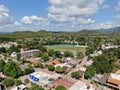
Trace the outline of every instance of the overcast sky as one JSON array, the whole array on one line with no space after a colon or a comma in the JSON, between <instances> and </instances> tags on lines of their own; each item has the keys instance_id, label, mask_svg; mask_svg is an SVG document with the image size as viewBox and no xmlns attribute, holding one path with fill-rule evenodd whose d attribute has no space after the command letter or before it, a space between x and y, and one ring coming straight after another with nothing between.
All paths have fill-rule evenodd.
<instances>
[{"instance_id":1,"label":"overcast sky","mask_svg":"<svg viewBox=\"0 0 120 90\"><path fill-rule=\"evenodd\" d=\"M0 0L0 32L6 32L30 30L35 31L41 30L62 31L78 31L84 29L93 29L108 28L115 27L120 25L120 0Z\"/></svg>"}]
</instances>

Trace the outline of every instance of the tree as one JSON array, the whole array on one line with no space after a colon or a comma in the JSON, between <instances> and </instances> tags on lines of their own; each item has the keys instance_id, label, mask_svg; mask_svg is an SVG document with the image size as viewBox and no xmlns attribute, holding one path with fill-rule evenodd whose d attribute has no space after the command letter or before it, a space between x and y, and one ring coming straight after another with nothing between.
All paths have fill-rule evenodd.
<instances>
[{"instance_id":1,"label":"tree","mask_svg":"<svg viewBox=\"0 0 120 90\"><path fill-rule=\"evenodd\" d=\"M96 49L94 45L92 45L86 48L86 55L89 55L93 53Z\"/></svg>"},{"instance_id":2,"label":"tree","mask_svg":"<svg viewBox=\"0 0 120 90\"><path fill-rule=\"evenodd\" d=\"M62 56L60 52L61 51L55 51L55 57L60 58L62 58Z\"/></svg>"},{"instance_id":3,"label":"tree","mask_svg":"<svg viewBox=\"0 0 120 90\"><path fill-rule=\"evenodd\" d=\"M34 65L35 68L44 68L44 65L40 62L36 62Z\"/></svg>"},{"instance_id":4,"label":"tree","mask_svg":"<svg viewBox=\"0 0 120 90\"><path fill-rule=\"evenodd\" d=\"M14 79L10 78L7 78L2 81L2 85L4 85L6 87L13 86L15 82Z\"/></svg>"},{"instance_id":5,"label":"tree","mask_svg":"<svg viewBox=\"0 0 120 90\"><path fill-rule=\"evenodd\" d=\"M15 85L18 86L23 83L22 82L22 81L17 79L15 81Z\"/></svg>"},{"instance_id":6,"label":"tree","mask_svg":"<svg viewBox=\"0 0 120 90\"><path fill-rule=\"evenodd\" d=\"M77 52L77 59L82 59L84 56L82 52Z\"/></svg>"},{"instance_id":7,"label":"tree","mask_svg":"<svg viewBox=\"0 0 120 90\"><path fill-rule=\"evenodd\" d=\"M19 52L17 55L17 59L18 61L21 60L21 54Z\"/></svg>"},{"instance_id":8,"label":"tree","mask_svg":"<svg viewBox=\"0 0 120 90\"><path fill-rule=\"evenodd\" d=\"M64 86L60 85L61 86L58 86L54 89L57 90L67 90Z\"/></svg>"},{"instance_id":9,"label":"tree","mask_svg":"<svg viewBox=\"0 0 120 90\"><path fill-rule=\"evenodd\" d=\"M44 88L43 87L38 85L34 83L31 83L31 88L28 90L44 90Z\"/></svg>"},{"instance_id":10,"label":"tree","mask_svg":"<svg viewBox=\"0 0 120 90\"><path fill-rule=\"evenodd\" d=\"M49 57L47 53L43 53L43 54L41 58L45 61L49 60Z\"/></svg>"},{"instance_id":11,"label":"tree","mask_svg":"<svg viewBox=\"0 0 120 90\"><path fill-rule=\"evenodd\" d=\"M86 79L93 77L95 75L96 71L95 67L93 65L91 66L87 66L85 73L85 78L88 78Z\"/></svg>"},{"instance_id":12,"label":"tree","mask_svg":"<svg viewBox=\"0 0 120 90\"><path fill-rule=\"evenodd\" d=\"M47 48L43 46L39 46L39 48L38 49L42 52L44 53L47 52Z\"/></svg>"},{"instance_id":13,"label":"tree","mask_svg":"<svg viewBox=\"0 0 120 90\"><path fill-rule=\"evenodd\" d=\"M103 74L104 73L108 73L112 71L114 67L114 63L111 63L111 59L110 61L109 58L105 55L100 55L98 56L93 58L93 62L94 60L93 65L96 69L96 72L99 73Z\"/></svg>"},{"instance_id":14,"label":"tree","mask_svg":"<svg viewBox=\"0 0 120 90\"><path fill-rule=\"evenodd\" d=\"M24 72L25 74L29 74L33 72L34 70L32 66L28 66L28 68L26 68Z\"/></svg>"},{"instance_id":15,"label":"tree","mask_svg":"<svg viewBox=\"0 0 120 90\"><path fill-rule=\"evenodd\" d=\"M0 48L0 53L5 53L6 51L7 50L3 47Z\"/></svg>"},{"instance_id":16,"label":"tree","mask_svg":"<svg viewBox=\"0 0 120 90\"><path fill-rule=\"evenodd\" d=\"M59 73L63 73L64 71L64 69L62 67L58 66L55 68L55 72Z\"/></svg>"},{"instance_id":17,"label":"tree","mask_svg":"<svg viewBox=\"0 0 120 90\"><path fill-rule=\"evenodd\" d=\"M73 58L74 57L73 53L69 51L65 51L64 54L65 57L69 57Z\"/></svg>"},{"instance_id":18,"label":"tree","mask_svg":"<svg viewBox=\"0 0 120 90\"><path fill-rule=\"evenodd\" d=\"M6 63L4 67L3 72L4 74L10 77L17 78L22 75L23 75L23 73L21 69L19 69L21 68L17 66L14 62L10 61Z\"/></svg>"},{"instance_id":19,"label":"tree","mask_svg":"<svg viewBox=\"0 0 120 90\"><path fill-rule=\"evenodd\" d=\"M0 72L2 72L4 68L5 63L1 58L0 60Z\"/></svg>"},{"instance_id":20,"label":"tree","mask_svg":"<svg viewBox=\"0 0 120 90\"><path fill-rule=\"evenodd\" d=\"M72 78L79 79L80 77L80 73L77 71L73 72L72 71L71 76Z\"/></svg>"},{"instance_id":21,"label":"tree","mask_svg":"<svg viewBox=\"0 0 120 90\"><path fill-rule=\"evenodd\" d=\"M49 71L54 71L55 69L54 65L48 65L48 67L47 67Z\"/></svg>"},{"instance_id":22,"label":"tree","mask_svg":"<svg viewBox=\"0 0 120 90\"><path fill-rule=\"evenodd\" d=\"M12 52L20 52L20 50L17 46L13 45L11 47L10 45L10 49L9 47L7 51L10 55Z\"/></svg>"},{"instance_id":23,"label":"tree","mask_svg":"<svg viewBox=\"0 0 120 90\"><path fill-rule=\"evenodd\" d=\"M49 49L48 54L49 56L54 57L55 53L56 52L52 49Z\"/></svg>"}]
</instances>

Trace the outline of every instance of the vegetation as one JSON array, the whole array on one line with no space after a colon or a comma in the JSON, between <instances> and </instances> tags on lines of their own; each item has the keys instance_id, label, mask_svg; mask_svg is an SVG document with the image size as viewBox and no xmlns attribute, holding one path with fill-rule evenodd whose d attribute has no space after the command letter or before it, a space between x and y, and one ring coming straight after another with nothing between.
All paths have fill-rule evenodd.
<instances>
[{"instance_id":1,"label":"vegetation","mask_svg":"<svg viewBox=\"0 0 120 90\"><path fill-rule=\"evenodd\" d=\"M80 77L80 73L77 71L73 72L72 71L71 76L72 78L79 79Z\"/></svg>"},{"instance_id":2,"label":"vegetation","mask_svg":"<svg viewBox=\"0 0 120 90\"><path fill-rule=\"evenodd\" d=\"M7 78L2 81L2 85L4 85L6 87L13 86L15 82L14 79L10 78Z\"/></svg>"},{"instance_id":3,"label":"vegetation","mask_svg":"<svg viewBox=\"0 0 120 90\"><path fill-rule=\"evenodd\" d=\"M54 65L48 65L48 67L47 67L49 71L54 71L55 69Z\"/></svg>"},{"instance_id":4,"label":"vegetation","mask_svg":"<svg viewBox=\"0 0 120 90\"><path fill-rule=\"evenodd\" d=\"M44 68L44 65L40 62L36 62L34 65L35 68Z\"/></svg>"},{"instance_id":5,"label":"vegetation","mask_svg":"<svg viewBox=\"0 0 120 90\"><path fill-rule=\"evenodd\" d=\"M29 74L33 72L34 72L34 70L32 66L27 66L29 67L25 69L24 74Z\"/></svg>"},{"instance_id":6,"label":"vegetation","mask_svg":"<svg viewBox=\"0 0 120 90\"><path fill-rule=\"evenodd\" d=\"M96 74L96 70L94 66L87 66L85 73L85 78L87 78L87 79L92 77Z\"/></svg>"},{"instance_id":7,"label":"vegetation","mask_svg":"<svg viewBox=\"0 0 120 90\"><path fill-rule=\"evenodd\" d=\"M61 86L58 86L54 89L57 90L67 90L64 86L60 85Z\"/></svg>"},{"instance_id":8,"label":"vegetation","mask_svg":"<svg viewBox=\"0 0 120 90\"><path fill-rule=\"evenodd\" d=\"M5 75L10 77L17 78L21 76L22 74L23 76L23 73L21 69L14 63L11 61L10 61L6 63L4 67L3 72Z\"/></svg>"},{"instance_id":9,"label":"vegetation","mask_svg":"<svg viewBox=\"0 0 120 90\"><path fill-rule=\"evenodd\" d=\"M55 72L59 73L63 73L64 71L64 69L62 67L58 66L55 68Z\"/></svg>"},{"instance_id":10,"label":"vegetation","mask_svg":"<svg viewBox=\"0 0 120 90\"><path fill-rule=\"evenodd\" d=\"M18 86L23 83L22 82L22 81L17 79L15 81L15 85Z\"/></svg>"},{"instance_id":11,"label":"vegetation","mask_svg":"<svg viewBox=\"0 0 120 90\"><path fill-rule=\"evenodd\" d=\"M31 88L28 90L43 90L45 89L41 87L43 86L40 86L34 83L31 83Z\"/></svg>"},{"instance_id":12,"label":"vegetation","mask_svg":"<svg viewBox=\"0 0 120 90\"><path fill-rule=\"evenodd\" d=\"M27 84L30 82L29 79L25 79L24 82Z\"/></svg>"},{"instance_id":13,"label":"vegetation","mask_svg":"<svg viewBox=\"0 0 120 90\"><path fill-rule=\"evenodd\" d=\"M65 51L64 54L65 57L69 57L73 58L74 57L73 53L69 51Z\"/></svg>"},{"instance_id":14,"label":"vegetation","mask_svg":"<svg viewBox=\"0 0 120 90\"><path fill-rule=\"evenodd\" d=\"M2 72L4 68L5 63L1 58L0 60L0 72Z\"/></svg>"}]
</instances>

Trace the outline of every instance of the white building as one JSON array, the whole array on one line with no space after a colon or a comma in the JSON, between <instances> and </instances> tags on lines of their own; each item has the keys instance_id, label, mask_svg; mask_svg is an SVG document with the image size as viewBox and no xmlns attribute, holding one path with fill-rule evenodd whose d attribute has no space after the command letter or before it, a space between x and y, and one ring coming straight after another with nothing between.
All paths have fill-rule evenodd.
<instances>
[{"instance_id":1,"label":"white building","mask_svg":"<svg viewBox=\"0 0 120 90\"><path fill-rule=\"evenodd\" d=\"M20 85L10 90L28 90L28 88L23 84Z\"/></svg>"},{"instance_id":2,"label":"white building","mask_svg":"<svg viewBox=\"0 0 120 90\"><path fill-rule=\"evenodd\" d=\"M95 87L91 84L89 84L79 80L80 81L78 81L73 85L72 86L69 90L95 90Z\"/></svg>"},{"instance_id":3,"label":"white building","mask_svg":"<svg viewBox=\"0 0 120 90\"><path fill-rule=\"evenodd\" d=\"M39 71L37 72L36 72L29 74L29 79L30 81L35 83L39 85L46 86L48 86L52 84L55 79L59 79L57 78L62 76L58 74L54 74L52 75L45 72Z\"/></svg>"}]
</instances>

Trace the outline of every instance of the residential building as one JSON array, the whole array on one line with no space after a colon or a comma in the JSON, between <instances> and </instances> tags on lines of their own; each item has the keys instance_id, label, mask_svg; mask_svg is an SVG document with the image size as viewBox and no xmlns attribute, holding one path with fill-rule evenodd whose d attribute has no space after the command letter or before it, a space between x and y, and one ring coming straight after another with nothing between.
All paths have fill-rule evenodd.
<instances>
[{"instance_id":1,"label":"residential building","mask_svg":"<svg viewBox=\"0 0 120 90\"><path fill-rule=\"evenodd\" d=\"M96 86L93 85L82 81L78 80L76 83L71 86L69 90L96 90Z\"/></svg>"}]
</instances>

